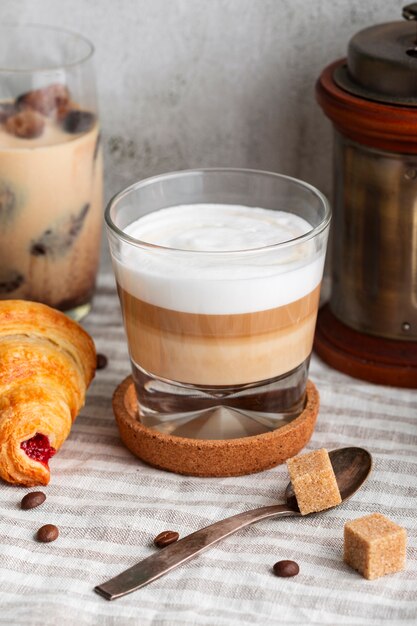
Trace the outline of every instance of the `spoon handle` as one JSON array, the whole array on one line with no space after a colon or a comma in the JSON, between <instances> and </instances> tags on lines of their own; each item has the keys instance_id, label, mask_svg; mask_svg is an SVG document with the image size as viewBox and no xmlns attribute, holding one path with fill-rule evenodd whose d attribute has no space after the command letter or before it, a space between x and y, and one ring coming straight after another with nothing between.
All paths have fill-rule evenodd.
<instances>
[{"instance_id":1,"label":"spoon handle","mask_svg":"<svg viewBox=\"0 0 417 626\"><path fill-rule=\"evenodd\" d=\"M298 515L284 504L264 507L244 512L225 519L199 530L170 545L166 546L159 552L145 559L103 584L95 587L95 591L108 600L112 600L123 596L140 588L162 576L210 547L224 538L251 524L269 517L279 516Z\"/></svg>"}]
</instances>

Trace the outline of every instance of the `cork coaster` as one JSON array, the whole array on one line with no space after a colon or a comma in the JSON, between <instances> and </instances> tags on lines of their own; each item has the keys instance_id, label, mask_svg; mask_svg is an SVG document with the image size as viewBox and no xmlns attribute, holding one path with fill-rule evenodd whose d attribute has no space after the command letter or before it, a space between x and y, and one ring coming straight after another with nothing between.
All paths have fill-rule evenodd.
<instances>
[{"instance_id":1,"label":"cork coaster","mask_svg":"<svg viewBox=\"0 0 417 626\"><path fill-rule=\"evenodd\" d=\"M137 403L132 377L128 376L116 389L113 396L113 410L122 440L130 451L146 463L157 468L181 474L205 477L222 477L243 475L262 471L275 466L298 453L309 441L313 432L319 408L319 396L316 386L309 380L307 384L307 401L304 411L296 418L278 429L258 435L228 440L214 440L192 439L169 435L145 426L138 420Z\"/></svg>"}]
</instances>

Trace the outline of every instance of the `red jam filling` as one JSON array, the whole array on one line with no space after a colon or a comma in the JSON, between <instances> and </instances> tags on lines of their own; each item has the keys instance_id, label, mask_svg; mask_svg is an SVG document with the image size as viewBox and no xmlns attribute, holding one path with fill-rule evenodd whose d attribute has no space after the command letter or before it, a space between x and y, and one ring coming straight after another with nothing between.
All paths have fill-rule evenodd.
<instances>
[{"instance_id":1,"label":"red jam filling","mask_svg":"<svg viewBox=\"0 0 417 626\"><path fill-rule=\"evenodd\" d=\"M24 450L28 457L37 461L48 467L48 463L50 458L55 455L56 451L49 443L49 438L43 434L37 433L35 436L28 440L21 443L20 447Z\"/></svg>"}]
</instances>

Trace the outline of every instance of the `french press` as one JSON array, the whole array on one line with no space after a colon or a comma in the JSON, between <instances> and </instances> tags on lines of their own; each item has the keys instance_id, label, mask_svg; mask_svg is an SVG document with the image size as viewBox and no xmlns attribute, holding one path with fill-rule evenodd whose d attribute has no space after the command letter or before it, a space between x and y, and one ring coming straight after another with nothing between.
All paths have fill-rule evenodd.
<instances>
[{"instance_id":1,"label":"french press","mask_svg":"<svg viewBox=\"0 0 417 626\"><path fill-rule=\"evenodd\" d=\"M334 204L332 258L332 290L329 303L319 312L315 342L316 352L332 366L355 377L381 384L417 388L417 21L417 2L402 9L405 20L375 25L358 32L349 42L347 59L338 60L324 69L317 83L316 92L319 104L334 126Z\"/></svg>"}]
</instances>

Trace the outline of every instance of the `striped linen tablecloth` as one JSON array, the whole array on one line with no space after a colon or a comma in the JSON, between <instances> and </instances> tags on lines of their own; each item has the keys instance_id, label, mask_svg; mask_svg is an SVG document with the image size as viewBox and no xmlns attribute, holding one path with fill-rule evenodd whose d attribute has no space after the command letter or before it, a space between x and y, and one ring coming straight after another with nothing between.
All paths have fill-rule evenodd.
<instances>
[{"instance_id":1,"label":"striped linen tablecloth","mask_svg":"<svg viewBox=\"0 0 417 626\"><path fill-rule=\"evenodd\" d=\"M112 274L101 274L93 310L84 325L95 339L98 351L109 356L108 368L98 371L86 404L73 427L71 435L52 462L52 478L45 503L37 509L22 511L18 504L26 491L1 483L0 624L63 625L203 625L332 624L416 624L417 615L417 392L370 385L335 372L313 357L310 374L322 394L319 420L308 449L357 445L366 447L374 454L375 468L367 484L346 505L324 513L300 518L263 521L228 538L203 555L135 593L110 603L93 592L93 587L156 551L151 542L160 531L173 529L185 535L222 518L249 509L279 502L289 478L284 465L259 474L235 478L207 479L180 476L150 468L131 455L120 442L111 409L111 396L116 385L130 372L120 312ZM381 512L408 530L408 554L406 571L374 581L365 580L342 562L343 526L346 521L376 511ZM280 559L294 559L300 564L300 574L293 578L277 578L271 574L271 566ZM34 541L35 530L46 523L56 524L61 531L58 540L48 545Z\"/></svg>"}]
</instances>

